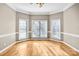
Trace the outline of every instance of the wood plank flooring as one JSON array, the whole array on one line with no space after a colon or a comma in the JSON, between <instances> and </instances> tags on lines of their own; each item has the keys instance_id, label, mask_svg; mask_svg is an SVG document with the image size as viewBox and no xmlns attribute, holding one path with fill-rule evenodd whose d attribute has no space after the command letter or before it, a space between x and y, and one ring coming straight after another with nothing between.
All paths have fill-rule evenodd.
<instances>
[{"instance_id":1,"label":"wood plank flooring","mask_svg":"<svg viewBox=\"0 0 79 59\"><path fill-rule=\"evenodd\" d=\"M22 42L18 43L13 46L12 45L12 49L11 47L10 50L6 53L1 56L79 56L79 53L75 51L66 45L62 43L54 41L25 41L27 42Z\"/></svg>"}]
</instances>

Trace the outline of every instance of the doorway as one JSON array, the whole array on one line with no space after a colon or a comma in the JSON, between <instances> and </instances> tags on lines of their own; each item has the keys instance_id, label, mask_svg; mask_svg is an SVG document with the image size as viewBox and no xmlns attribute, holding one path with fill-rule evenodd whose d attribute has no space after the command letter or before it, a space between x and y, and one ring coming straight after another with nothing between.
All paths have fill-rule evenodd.
<instances>
[{"instance_id":1,"label":"doorway","mask_svg":"<svg viewBox=\"0 0 79 59\"><path fill-rule=\"evenodd\" d=\"M31 35L32 33L32 38L39 40L40 39L41 40L42 38L42 40L47 38L47 30L48 32L47 27L47 20L32 20L32 31Z\"/></svg>"}]
</instances>

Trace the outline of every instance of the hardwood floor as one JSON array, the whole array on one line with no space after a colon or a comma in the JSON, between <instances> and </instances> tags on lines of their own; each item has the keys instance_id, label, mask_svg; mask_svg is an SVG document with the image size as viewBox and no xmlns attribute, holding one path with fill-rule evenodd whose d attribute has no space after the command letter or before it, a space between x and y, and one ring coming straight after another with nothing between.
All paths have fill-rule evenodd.
<instances>
[{"instance_id":1,"label":"hardwood floor","mask_svg":"<svg viewBox=\"0 0 79 59\"><path fill-rule=\"evenodd\" d=\"M75 51L66 45L62 43L54 41L27 41L25 42L21 42L16 44L11 48L10 49L7 53L6 53L1 56L79 56L79 53Z\"/></svg>"}]
</instances>

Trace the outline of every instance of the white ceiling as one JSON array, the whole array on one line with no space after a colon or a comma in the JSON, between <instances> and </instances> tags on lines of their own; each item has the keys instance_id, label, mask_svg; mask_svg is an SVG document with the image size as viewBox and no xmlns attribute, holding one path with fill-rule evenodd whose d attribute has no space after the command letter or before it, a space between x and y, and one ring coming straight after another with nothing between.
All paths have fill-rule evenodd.
<instances>
[{"instance_id":1,"label":"white ceiling","mask_svg":"<svg viewBox=\"0 0 79 59\"><path fill-rule=\"evenodd\" d=\"M36 5L31 5L31 3L8 3L7 5L14 9L16 11L29 14L34 15L47 15L55 13L60 12L66 9L72 5L74 4L72 3L46 3L43 5L44 6L40 8Z\"/></svg>"}]
</instances>

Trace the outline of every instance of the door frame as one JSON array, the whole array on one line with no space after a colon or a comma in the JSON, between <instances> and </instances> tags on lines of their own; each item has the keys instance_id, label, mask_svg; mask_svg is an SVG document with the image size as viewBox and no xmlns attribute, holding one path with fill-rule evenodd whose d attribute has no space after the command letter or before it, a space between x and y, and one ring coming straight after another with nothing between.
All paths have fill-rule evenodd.
<instances>
[{"instance_id":1,"label":"door frame","mask_svg":"<svg viewBox=\"0 0 79 59\"><path fill-rule=\"evenodd\" d=\"M48 40L48 24L49 24L47 19L47 38L43 38L37 37L39 38L33 38L32 35L32 24L33 18L31 21L31 31L30 35L31 33L31 38L29 39L33 40L37 40L35 39L42 40L40 39L47 40Z\"/></svg>"}]
</instances>

